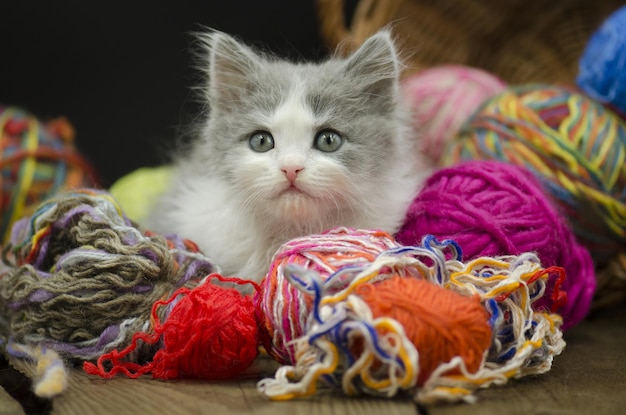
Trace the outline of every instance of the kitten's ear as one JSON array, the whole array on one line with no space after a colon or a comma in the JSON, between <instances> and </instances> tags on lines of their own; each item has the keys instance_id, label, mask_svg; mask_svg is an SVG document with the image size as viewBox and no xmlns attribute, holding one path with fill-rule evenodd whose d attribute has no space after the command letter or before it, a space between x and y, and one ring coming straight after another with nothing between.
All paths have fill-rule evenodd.
<instances>
[{"instance_id":1,"label":"kitten's ear","mask_svg":"<svg viewBox=\"0 0 626 415\"><path fill-rule=\"evenodd\" d=\"M361 47L352 54L347 60L345 68L345 73L359 82L366 90L375 95L387 93L393 93L397 85L400 69L400 59L389 31L380 31L366 40Z\"/></svg>"},{"instance_id":2,"label":"kitten's ear","mask_svg":"<svg viewBox=\"0 0 626 415\"><path fill-rule=\"evenodd\" d=\"M227 108L234 104L236 105L254 86L251 75L258 69L260 57L250 48L229 35L221 32L211 32L202 36L202 41L208 52L208 74L207 96L212 106Z\"/></svg>"}]
</instances>

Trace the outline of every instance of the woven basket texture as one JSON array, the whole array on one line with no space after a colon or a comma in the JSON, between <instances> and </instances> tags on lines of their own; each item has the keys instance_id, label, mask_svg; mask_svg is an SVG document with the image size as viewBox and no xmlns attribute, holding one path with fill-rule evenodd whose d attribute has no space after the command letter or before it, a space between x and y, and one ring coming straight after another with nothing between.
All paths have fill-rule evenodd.
<instances>
[{"instance_id":1,"label":"woven basket texture","mask_svg":"<svg viewBox=\"0 0 626 415\"><path fill-rule=\"evenodd\" d=\"M557 83L573 83L578 70L578 61L590 36L610 14L624 4L623 0L560 0L555 1L537 0L362 0L358 1L318 0L318 13L322 38L332 50L341 44L346 53L358 46L368 37L388 24L395 33L407 63L405 74L440 64L460 64L486 69L511 84L538 82Z\"/></svg>"}]
</instances>

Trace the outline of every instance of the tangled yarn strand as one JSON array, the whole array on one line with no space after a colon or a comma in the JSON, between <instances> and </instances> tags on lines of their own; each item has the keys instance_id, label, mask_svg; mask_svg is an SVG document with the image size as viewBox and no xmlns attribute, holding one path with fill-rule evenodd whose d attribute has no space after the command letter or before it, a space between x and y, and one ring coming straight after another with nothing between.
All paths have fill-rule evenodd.
<instances>
[{"instance_id":1,"label":"tangled yarn strand","mask_svg":"<svg viewBox=\"0 0 626 415\"><path fill-rule=\"evenodd\" d=\"M4 345L13 344L7 351L10 358L21 359L20 355L11 356L12 350L52 350L70 363L96 359L104 353L128 345L134 333L150 330L152 323L150 311L154 303L168 296L178 288L193 288L215 269L210 260L201 254L195 244L175 236L168 238L141 231L128 220L115 200L104 192L86 189L60 194L40 206L31 217L17 222L12 231L11 244L4 249L4 256L10 265L0 279L0 307L6 320L0 332ZM154 352L143 345L133 356L140 360L149 356ZM161 308L159 312L161 320L166 318L171 309Z\"/></svg>"},{"instance_id":2,"label":"tangled yarn strand","mask_svg":"<svg viewBox=\"0 0 626 415\"><path fill-rule=\"evenodd\" d=\"M34 374L34 391L37 396L46 398L50 398L62 392L67 388L69 376L68 372L61 357L53 350L42 347L32 347L25 345L9 342L6 349L11 356L18 356L36 363Z\"/></svg>"},{"instance_id":3,"label":"tangled yarn strand","mask_svg":"<svg viewBox=\"0 0 626 415\"><path fill-rule=\"evenodd\" d=\"M465 264L456 259L446 259L446 248L456 251L454 244L442 245L429 236L420 247L394 247L378 255L372 262L340 268L328 277L323 277L316 271L293 264L285 267L285 278L298 289L316 298L312 302L313 310L301 331L303 335L293 340L295 351L293 364L282 365L274 378L262 380L258 385L259 390L271 399L286 399L313 394L319 381L339 386L349 395L364 393L391 397L402 391L411 391L419 402L442 400L474 400L472 392L478 388L506 382L509 378L546 372L550 368L553 357L561 352L563 347L560 316L541 310L533 310L532 304L544 295L547 281L556 279L553 289L557 298L562 296L563 269L557 267L543 268L534 253L494 258L482 257ZM477 325L470 330L488 330L481 335L488 343L473 343L471 339L478 338L478 331L464 339L445 340L450 345L470 341L461 348L474 350L468 355L461 356L461 350L453 351L449 360L445 358L432 369L423 364L437 359L428 346L433 339L414 337L411 320L425 317L419 313L400 321L385 314L375 317L376 301L397 305L391 297L371 297L369 293L375 294L396 281L401 285L411 281L421 284L415 293L426 292L431 289L442 290L439 294L429 293L414 306L443 294L451 295L450 304L455 304L462 300L480 307L475 323L457 321L452 324ZM408 295L408 287L391 285L390 295ZM450 311L452 316L465 316L467 311ZM427 323L425 319L420 324L437 324L441 316Z\"/></svg>"}]
</instances>

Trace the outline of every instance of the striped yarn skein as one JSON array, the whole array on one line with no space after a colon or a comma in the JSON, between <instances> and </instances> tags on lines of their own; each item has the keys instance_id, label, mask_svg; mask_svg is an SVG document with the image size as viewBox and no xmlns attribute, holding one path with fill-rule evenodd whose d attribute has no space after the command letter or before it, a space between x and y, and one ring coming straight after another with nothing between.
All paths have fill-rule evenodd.
<instances>
[{"instance_id":1,"label":"striped yarn skein","mask_svg":"<svg viewBox=\"0 0 626 415\"><path fill-rule=\"evenodd\" d=\"M443 160L443 165L450 166L469 160L498 160L524 167L537 177L570 223L579 241L587 247L598 265L604 263L621 251L626 241L626 124L614 113L588 98L567 88L542 85L529 85L510 89L490 100L468 123L453 141Z\"/></svg>"}]
</instances>

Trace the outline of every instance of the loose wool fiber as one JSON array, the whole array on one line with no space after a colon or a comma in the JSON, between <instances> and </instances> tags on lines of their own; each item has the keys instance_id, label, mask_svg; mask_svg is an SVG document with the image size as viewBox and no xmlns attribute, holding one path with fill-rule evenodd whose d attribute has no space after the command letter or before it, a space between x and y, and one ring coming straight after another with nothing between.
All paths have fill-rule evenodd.
<instances>
[{"instance_id":1,"label":"loose wool fiber","mask_svg":"<svg viewBox=\"0 0 626 415\"><path fill-rule=\"evenodd\" d=\"M274 377L261 380L256 387L270 399L282 400L314 394L319 383L323 382L351 396L363 394L388 397L410 394L419 402L474 400L473 391L520 376L543 373L550 369L553 357L563 350L562 317L548 310L533 310L533 304L546 293L546 283L555 281L553 292L561 300L564 271L559 267L543 268L534 252L517 256L481 257L466 263L462 262L458 245L452 240L439 241L430 234L417 246L401 246L386 234L374 231L339 228L322 234L299 238L286 244L274 258L273 269L261 284L263 296L257 299L258 312L268 333L266 346L270 354L286 357ZM385 245L391 246L377 254Z\"/></svg>"},{"instance_id":2,"label":"loose wool fiber","mask_svg":"<svg viewBox=\"0 0 626 415\"><path fill-rule=\"evenodd\" d=\"M610 110L582 95L565 88L551 86L530 85L509 89L489 101L468 123L453 141L444 158L444 165L450 166L466 160L498 160L524 167L537 177L572 225L579 241L589 249L596 263L602 264L621 251L626 243L626 124Z\"/></svg>"},{"instance_id":3,"label":"loose wool fiber","mask_svg":"<svg viewBox=\"0 0 626 415\"><path fill-rule=\"evenodd\" d=\"M419 134L420 146L423 153L436 162L440 159L447 145L473 113L478 110L483 103L506 88L505 83L494 75L480 69L458 65L445 65L431 68L418 72L405 79L402 85L403 94L412 112L415 125Z\"/></svg>"},{"instance_id":4,"label":"loose wool fiber","mask_svg":"<svg viewBox=\"0 0 626 415\"><path fill-rule=\"evenodd\" d=\"M42 397L61 393L67 384L63 360L83 364L86 372L108 378L122 372L132 378L149 373L160 379L187 378L223 379L234 377L249 366L257 356L259 339L255 308L252 298L231 287L222 286L219 282L242 285L255 284L214 273L215 267L193 242L174 235L165 237L138 228L130 221L114 198L103 190L79 189L62 193L40 205L33 215L17 222L13 228L11 242L3 252L10 265L0 273L0 344L11 359L27 359L43 370L35 388Z\"/></svg>"},{"instance_id":5,"label":"loose wool fiber","mask_svg":"<svg viewBox=\"0 0 626 415\"><path fill-rule=\"evenodd\" d=\"M134 333L150 327L152 305L181 287L193 287L214 270L213 264L201 254L193 243L174 236L167 238L140 230L124 215L116 201L105 192L87 189L81 189L61 194L40 205L33 215L17 222L13 228L11 243L4 251L12 263L0 279L0 312L6 325L0 325L0 337L6 346L8 342L52 349L58 352L66 359L73 362L96 359L101 354L129 344ZM163 308L159 313L162 320L168 313ZM143 349L135 357L146 356Z\"/></svg>"},{"instance_id":6,"label":"loose wool fiber","mask_svg":"<svg viewBox=\"0 0 626 415\"><path fill-rule=\"evenodd\" d=\"M544 267L559 266L564 267L567 277L564 287L568 297L567 302L561 311L565 329L579 322L588 312L596 284L593 264L588 251L576 241L574 235L550 200L544 193L539 182L529 173L522 168L498 161L474 161L442 169L429 178L424 187L409 207L405 223L396 236L397 240L406 245L415 245L428 233L440 239L453 239L461 246L464 260L484 256L515 255L526 252L536 252ZM539 306L551 307L550 301L545 296Z\"/></svg>"}]
</instances>

